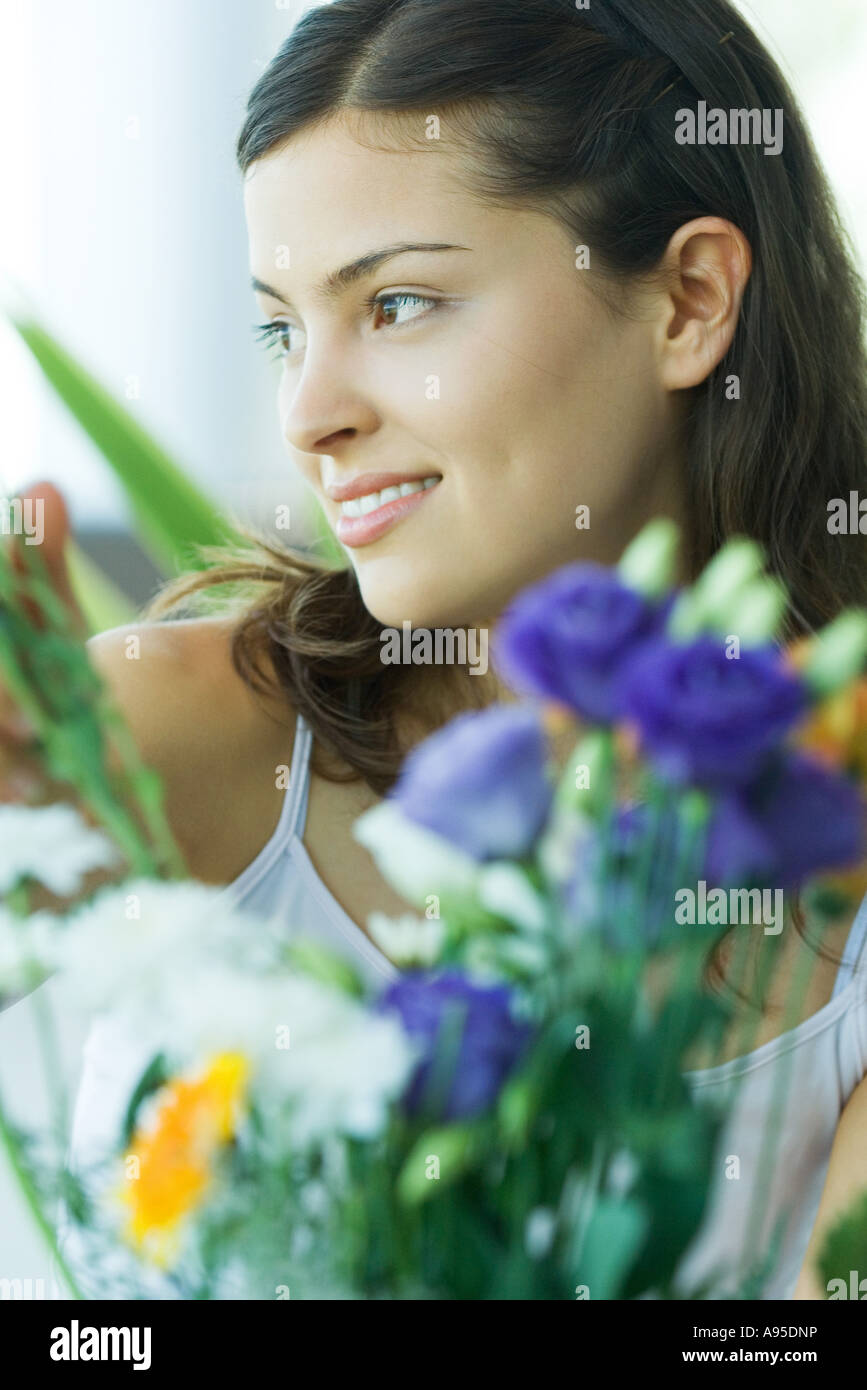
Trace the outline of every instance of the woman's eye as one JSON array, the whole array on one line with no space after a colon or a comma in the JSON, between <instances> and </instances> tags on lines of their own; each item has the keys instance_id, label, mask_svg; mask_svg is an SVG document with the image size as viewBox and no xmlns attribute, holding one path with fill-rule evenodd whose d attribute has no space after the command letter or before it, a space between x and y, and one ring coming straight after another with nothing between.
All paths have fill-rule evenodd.
<instances>
[{"instance_id":1,"label":"woman's eye","mask_svg":"<svg viewBox=\"0 0 867 1390\"><path fill-rule=\"evenodd\" d=\"M266 347L275 344L278 349L276 356L280 358L289 356L296 350L298 345L287 342L287 336L296 331L293 325L277 320L253 327L257 341L264 343Z\"/></svg>"},{"instance_id":2,"label":"woman's eye","mask_svg":"<svg viewBox=\"0 0 867 1390\"><path fill-rule=\"evenodd\" d=\"M366 301L367 308L377 317L380 310L384 327L398 327L421 316L439 303L436 299L406 292L399 292L377 296ZM297 340L299 334L303 341L304 332L293 325L281 320L274 320L254 327L257 341L264 343L266 347L273 345L277 347L276 358L286 358L298 351L303 344Z\"/></svg>"},{"instance_id":3,"label":"woman's eye","mask_svg":"<svg viewBox=\"0 0 867 1390\"><path fill-rule=\"evenodd\" d=\"M381 309L387 321L385 326L392 327L421 316L417 309L421 305L421 313L426 312L428 307L436 305L437 301L431 298L404 292L399 292L379 296L367 302L371 307ZM415 308L416 312L404 313L404 310Z\"/></svg>"}]
</instances>

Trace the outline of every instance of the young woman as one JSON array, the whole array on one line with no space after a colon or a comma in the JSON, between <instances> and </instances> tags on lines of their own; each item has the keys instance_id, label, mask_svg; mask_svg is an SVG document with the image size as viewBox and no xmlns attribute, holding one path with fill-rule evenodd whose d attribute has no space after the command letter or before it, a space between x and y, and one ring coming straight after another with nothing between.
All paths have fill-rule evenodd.
<instances>
[{"instance_id":1,"label":"young woman","mask_svg":"<svg viewBox=\"0 0 867 1390\"><path fill-rule=\"evenodd\" d=\"M761 43L725 0L598 0L585 10L566 0L339 0L305 15L255 86L238 143L261 333L283 358L278 400L280 432L349 557L342 571L266 548L171 588L139 628L141 659L126 660L128 628L92 640L92 658L114 688L146 758L165 778L170 816L193 873L259 913L279 911L288 931L318 932L376 982L395 972L364 930L369 912L405 909L350 833L356 816L388 791L408 750L459 710L503 696L494 673L382 664L383 627L490 628L515 592L574 558L613 562L649 517L668 514L683 527L686 579L733 533L757 537L791 593L790 635L802 634L867 596L865 538L828 533L828 502L864 487L867 422L861 293L823 176L793 97ZM720 1178L684 1277L705 1277L783 1219L783 1240L761 1296L791 1297L802 1266L842 1109L867 1072L867 992L855 968L867 923L867 907L825 937L797 1024L780 1033L790 974L811 944L792 928L761 943L779 958L721 1149ZM776 1059L786 1052L795 1066L762 1232L752 1229L749 1203ZM76 1120L75 1152L106 1123L122 1063L96 1030L88 1049ZM243 610L189 617L195 593L227 579L245 579L258 590ZM739 1061L735 1027L720 1063L688 1072L699 1095L722 1094ZM726 114L725 141L691 140L682 113L703 103ZM62 586L63 505L47 488L49 547ZM773 113L782 113L782 149L762 143ZM278 791L274 771L292 761L289 791ZM739 1158L739 1180L722 1176L730 1156ZM735 116L768 112L765 126Z\"/></svg>"}]
</instances>

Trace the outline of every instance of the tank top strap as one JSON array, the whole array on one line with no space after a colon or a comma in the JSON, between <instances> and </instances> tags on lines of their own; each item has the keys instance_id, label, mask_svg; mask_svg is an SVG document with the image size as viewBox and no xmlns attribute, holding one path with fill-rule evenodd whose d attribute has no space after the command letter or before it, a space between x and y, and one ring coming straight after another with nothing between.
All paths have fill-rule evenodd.
<instances>
[{"instance_id":1,"label":"tank top strap","mask_svg":"<svg viewBox=\"0 0 867 1390\"><path fill-rule=\"evenodd\" d=\"M864 954L864 946L867 939L867 894L860 905L851 927L835 982L832 999L836 997L850 982Z\"/></svg>"},{"instance_id":2,"label":"tank top strap","mask_svg":"<svg viewBox=\"0 0 867 1390\"><path fill-rule=\"evenodd\" d=\"M305 828L309 791L309 777L312 746L312 733L302 714L297 715L294 743L284 810L282 831L286 838L302 838Z\"/></svg>"}]
</instances>

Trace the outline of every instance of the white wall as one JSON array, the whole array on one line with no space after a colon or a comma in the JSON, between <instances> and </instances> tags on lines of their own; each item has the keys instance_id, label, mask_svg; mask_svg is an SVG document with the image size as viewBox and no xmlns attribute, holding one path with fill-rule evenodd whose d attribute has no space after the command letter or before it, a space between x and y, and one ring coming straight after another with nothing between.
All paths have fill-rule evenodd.
<instances>
[{"instance_id":1,"label":"white wall","mask_svg":"<svg viewBox=\"0 0 867 1390\"><path fill-rule=\"evenodd\" d=\"M249 277L241 182L232 153L249 89L291 26L298 9L241 0L151 0L144 5L135 0L7 0L0 14L2 116L7 227L0 230L0 267L22 284L46 326L112 389L124 397L134 377L140 394L130 406L209 490L236 508L256 510L262 479L286 480L290 466L279 441L272 371L249 331L256 317ZM100 457L43 384L7 328L0 338L0 369L12 389L3 421L2 482L11 491L37 476L50 477L65 489L78 525L116 524L127 514L122 495Z\"/></svg>"}]
</instances>

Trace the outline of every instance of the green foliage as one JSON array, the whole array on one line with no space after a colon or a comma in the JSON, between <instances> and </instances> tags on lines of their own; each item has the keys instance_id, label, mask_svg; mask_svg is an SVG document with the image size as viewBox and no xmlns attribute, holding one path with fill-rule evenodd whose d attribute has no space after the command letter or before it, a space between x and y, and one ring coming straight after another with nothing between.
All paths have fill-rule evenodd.
<instances>
[{"instance_id":1,"label":"green foliage","mask_svg":"<svg viewBox=\"0 0 867 1390\"><path fill-rule=\"evenodd\" d=\"M360 998L364 996L364 985L357 971L343 958L334 951L324 947L311 940L300 940L287 947L287 959L303 973L354 997Z\"/></svg>"},{"instance_id":2,"label":"green foliage","mask_svg":"<svg viewBox=\"0 0 867 1390\"><path fill-rule=\"evenodd\" d=\"M223 544L232 538L233 529L217 508L193 483L132 415L35 320L15 317L12 323L40 366L51 386L107 460L125 489L145 545L158 567L167 575L191 568L202 568L205 564L197 547Z\"/></svg>"},{"instance_id":3,"label":"green foliage","mask_svg":"<svg viewBox=\"0 0 867 1390\"><path fill-rule=\"evenodd\" d=\"M642 1203L630 1198L621 1200L603 1196L596 1201L582 1244L580 1263L580 1283L587 1285L593 1300L617 1298L623 1283L646 1234L649 1222L648 1211Z\"/></svg>"},{"instance_id":4,"label":"green foliage","mask_svg":"<svg viewBox=\"0 0 867 1390\"><path fill-rule=\"evenodd\" d=\"M39 758L50 779L69 784L72 793L115 842L124 855L131 871L150 877L184 876L184 865L164 815L162 783L155 772L143 766L126 725L88 659L84 644L71 628L69 612L53 589L41 556L31 552L26 558L26 573L15 572L8 550L0 549L0 682L32 725L39 743ZM119 768L109 760L113 749L117 755Z\"/></svg>"},{"instance_id":5,"label":"green foliage","mask_svg":"<svg viewBox=\"0 0 867 1390\"><path fill-rule=\"evenodd\" d=\"M120 1140L121 1148L126 1149L134 1133L139 1109L143 1101L166 1083L171 1076L164 1054L158 1053L149 1062L134 1088L124 1115Z\"/></svg>"},{"instance_id":6,"label":"green foliage","mask_svg":"<svg viewBox=\"0 0 867 1390\"><path fill-rule=\"evenodd\" d=\"M425 1131L412 1147L399 1176L397 1189L400 1200L410 1205L424 1202L440 1192L439 1184L447 1186L455 1182L480 1155L482 1132L478 1126L454 1123ZM432 1160L436 1163L435 1177L430 1170Z\"/></svg>"}]
</instances>

